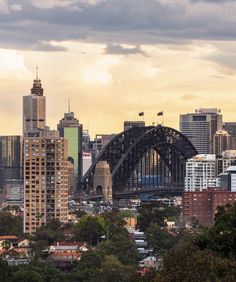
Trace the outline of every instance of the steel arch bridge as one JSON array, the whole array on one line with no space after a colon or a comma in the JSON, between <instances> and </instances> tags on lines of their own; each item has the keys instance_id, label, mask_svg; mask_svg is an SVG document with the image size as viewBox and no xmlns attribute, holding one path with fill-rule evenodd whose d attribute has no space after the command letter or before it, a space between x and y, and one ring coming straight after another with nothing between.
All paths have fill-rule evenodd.
<instances>
[{"instance_id":1,"label":"steel arch bridge","mask_svg":"<svg viewBox=\"0 0 236 282\"><path fill-rule=\"evenodd\" d=\"M172 128L159 125L158 126L136 127L130 129L122 132L114 137L101 152L82 179L82 184L87 193L91 192L93 188L93 178L95 171L96 164L100 161L106 161L109 163L112 176L113 188L113 194L143 190L168 189L168 187L179 189L183 189L184 185L185 169L185 164L187 159L192 157L198 153L190 141L183 134Z\"/></svg>"}]
</instances>

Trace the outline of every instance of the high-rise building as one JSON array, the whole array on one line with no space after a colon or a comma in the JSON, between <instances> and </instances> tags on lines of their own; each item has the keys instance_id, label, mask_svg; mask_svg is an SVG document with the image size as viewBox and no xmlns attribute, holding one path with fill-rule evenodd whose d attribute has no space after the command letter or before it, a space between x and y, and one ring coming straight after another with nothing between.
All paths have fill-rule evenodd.
<instances>
[{"instance_id":1,"label":"high-rise building","mask_svg":"<svg viewBox=\"0 0 236 282\"><path fill-rule=\"evenodd\" d=\"M38 136L38 131L44 129L46 125L46 98L43 94L43 90L40 79L38 79L38 74L37 76L33 83L33 86L29 95L23 97L23 136Z\"/></svg>"},{"instance_id":2,"label":"high-rise building","mask_svg":"<svg viewBox=\"0 0 236 282\"><path fill-rule=\"evenodd\" d=\"M68 188L67 141L63 138L56 137L52 138L29 137L25 137L24 142L24 232L31 234L35 232L37 228L48 223L54 219L59 219L62 223L66 223L68 218Z\"/></svg>"},{"instance_id":3,"label":"high-rise building","mask_svg":"<svg viewBox=\"0 0 236 282\"><path fill-rule=\"evenodd\" d=\"M64 114L64 117L60 120L58 125L57 128L61 137L64 137L68 142L68 157L69 161L73 163L76 177L77 179L77 186L79 190L79 187L82 175L83 165L82 155L83 149L83 142L82 144L83 136L83 130L82 126L79 122L79 120L74 117L74 113L73 112L69 112Z\"/></svg>"},{"instance_id":4,"label":"high-rise building","mask_svg":"<svg viewBox=\"0 0 236 282\"><path fill-rule=\"evenodd\" d=\"M180 114L180 132L184 134L192 143L197 150L199 154L208 154L213 153L213 137L216 131L222 129L222 115L220 114L220 110L213 108L214 109L209 108L209 109L202 108L195 110L195 113Z\"/></svg>"},{"instance_id":5,"label":"high-rise building","mask_svg":"<svg viewBox=\"0 0 236 282\"><path fill-rule=\"evenodd\" d=\"M124 131L128 130L134 127L144 127L145 125L145 121L124 121Z\"/></svg>"},{"instance_id":6,"label":"high-rise building","mask_svg":"<svg viewBox=\"0 0 236 282\"><path fill-rule=\"evenodd\" d=\"M227 131L223 130L219 130L214 134L213 143L213 154L215 154L218 156L220 156L222 153L224 151L234 149L232 148L233 144L233 139L234 137L229 134L228 133Z\"/></svg>"},{"instance_id":7,"label":"high-rise building","mask_svg":"<svg viewBox=\"0 0 236 282\"><path fill-rule=\"evenodd\" d=\"M227 131L231 136L236 136L236 122L224 122L223 125L223 129Z\"/></svg>"},{"instance_id":8,"label":"high-rise building","mask_svg":"<svg viewBox=\"0 0 236 282\"><path fill-rule=\"evenodd\" d=\"M93 147L96 153L96 158L99 154L105 147L117 134L96 134L94 141Z\"/></svg>"},{"instance_id":9,"label":"high-rise building","mask_svg":"<svg viewBox=\"0 0 236 282\"><path fill-rule=\"evenodd\" d=\"M216 165L216 159L215 155L213 155L207 154L209 155L199 154L201 155L197 155L192 158L187 160L186 165L185 189L185 191L201 191L206 189L209 187L214 187L216 184L216 177L215 173Z\"/></svg>"},{"instance_id":10,"label":"high-rise building","mask_svg":"<svg viewBox=\"0 0 236 282\"><path fill-rule=\"evenodd\" d=\"M6 179L7 180L14 180L12 179L18 180L22 179L22 137L20 136L0 136L0 193L3 191Z\"/></svg>"}]
</instances>

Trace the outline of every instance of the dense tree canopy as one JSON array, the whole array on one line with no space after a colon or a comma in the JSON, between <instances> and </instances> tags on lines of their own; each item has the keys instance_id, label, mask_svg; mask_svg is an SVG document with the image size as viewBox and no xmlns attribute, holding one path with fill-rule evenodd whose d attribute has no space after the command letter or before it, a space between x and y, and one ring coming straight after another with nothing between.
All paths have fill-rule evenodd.
<instances>
[{"instance_id":1,"label":"dense tree canopy","mask_svg":"<svg viewBox=\"0 0 236 282\"><path fill-rule=\"evenodd\" d=\"M215 218L215 222L213 226L203 230L200 235L197 236L195 243L202 249L209 249L213 251L218 255L224 257L236 260L236 203L232 206L228 205L219 207Z\"/></svg>"},{"instance_id":2,"label":"dense tree canopy","mask_svg":"<svg viewBox=\"0 0 236 282\"><path fill-rule=\"evenodd\" d=\"M152 202L150 203L146 203L140 206L138 210L138 226L141 230L146 231L147 227L148 229L151 224L156 224L161 227L165 225L165 219L169 219L169 218L173 219L178 217L180 214L180 209L173 206L170 207L162 204L163 203L157 202Z\"/></svg>"},{"instance_id":3,"label":"dense tree canopy","mask_svg":"<svg viewBox=\"0 0 236 282\"><path fill-rule=\"evenodd\" d=\"M7 211L0 211L0 236L5 235L10 235L21 236L23 233L23 219L19 216L15 216L11 215L11 213Z\"/></svg>"},{"instance_id":4,"label":"dense tree canopy","mask_svg":"<svg viewBox=\"0 0 236 282\"><path fill-rule=\"evenodd\" d=\"M104 218L100 216L96 216L84 215L77 224L75 224L73 231L75 240L79 240L86 241L90 246L98 244L101 240L101 236L105 236L107 228Z\"/></svg>"}]
</instances>

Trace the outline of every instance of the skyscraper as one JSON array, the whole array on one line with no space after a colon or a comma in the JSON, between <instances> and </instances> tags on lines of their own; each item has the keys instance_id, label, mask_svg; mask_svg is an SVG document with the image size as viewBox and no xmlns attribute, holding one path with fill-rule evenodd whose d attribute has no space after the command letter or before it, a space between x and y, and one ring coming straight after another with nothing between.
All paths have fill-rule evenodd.
<instances>
[{"instance_id":1,"label":"skyscraper","mask_svg":"<svg viewBox=\"0 0 236 282\"><path fill-rule=\"evenodd\" d=\"M31 234L35 232L37 228L48 223L54 219L59 219L62 223L66 223L68 219L68 166L67 141L59 136L58 131L51 131L46 125L46 99L43 95L43 90L41 86L41 81L36 77L33 84L30 95L23 97L23 124L24 140L23 149L24 171L24 232Z\"/></svg>"},{"instance_id":2,"label":"skyscraper","mask_svg":"<svg viewBox=\"0 0 236 282\"><path fill-rule=\"evenodd\" d=\"M67 155L67 142L64 138L56 137L52 138L26 137L24 140L24 218L24 232L31 234L35 232L37 228L48 223L54 219L59 219L61 223L66 223L68 218L68 178Z\"/></svg>"},{"instance_id":3,"label":"skyscraper","mask_svg":"<svg viewBox=\"0 0 236 282\"><path fill-rule=\"evenodd\" d=\"M229 150L235 149L236 138L235 136L231 136L227 131L223 130L219 130L214 134L213 143L213 154L215 154L218 156L220 156L224 151Z\"/></svg>"},{"instance_id":4,"label":"skyscraper","mask_svg":"<svg viewBox=\"0 0 236 282\"><path fill-rule=\"evenodd\" d=\"M22 137L20 136L0 136L0 193L2 192L5 184L6 179L7 180L18 180L22 179Z\"/></svg>"},{"instance_id":5,"label":"skyscraper","mask_svg":"<svg viewBox=\"0 0 236 282\"><path fill-rule=\"evenodd\" d=\"M29 95L23 97L23 136L38 136L38 130L42 130L45 128L46 124L46 98L43 94L43 90L40 79L38 79L38 74L33 82L33 86Z\"/></svg>"},{"instance_id":6,"label":"skyscraper","mask_svg":"<svg viewBox=\"0 0 236 282\"><path fill-rule=\"evenodd\" d=\"M180 132L182 133L190 140L197 150L199 154L208 154L213 153L213 137L216 131L222 129L222 115L220 114L220 110L213 108L202 108L195 110L195 113L180 114Z\"/></svg>"},{"instance_id":7,"label":"skyscraper","mask_svg":"<svg viewBox=\"0 0 236 282\"><path fill-rule=\"evenodd\" d=\"M79 120L74 117L74 113L69 111L69 112L64 114L64 117L60 120L58 125L57 128L61 137L64 137L68 142L68 160L74 164L75 173L77 180L77 186L79 190L80 179L81 181L83 167L82 156L83 144L82 146L83 134L83 130L82 126L79 122Z\"/></svg>"}]
</instances>

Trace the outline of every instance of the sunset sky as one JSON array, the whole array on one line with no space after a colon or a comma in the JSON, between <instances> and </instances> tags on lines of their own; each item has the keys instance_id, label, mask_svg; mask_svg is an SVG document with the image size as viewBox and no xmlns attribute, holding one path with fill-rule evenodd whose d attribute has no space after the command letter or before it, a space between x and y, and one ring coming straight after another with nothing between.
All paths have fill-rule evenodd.
<instances>
[{"instance_id":1,"label":"sunset sky","mask_svg":"<svg viewBox=\"0 0 236 282\"><path fill-rule=\"evenodd\" d=\"M156 112L164 111L164 124L178 129L179 114L193 111L200 107L216 107L221 109L225 121L236 121L236 1L211 0L20 0L0 0L0 116L1 120L0 135L22 134L22 97L30 92L37 65L47 100L47 124L54 130L59 120L68 109L67 101L70 96L72 110L85 128L89 128L91 135L105 133L115 133L122 130L124 120L139 120L138 112L144 111L146 124L157 122Z\"/></svg>"}]
</instances>

